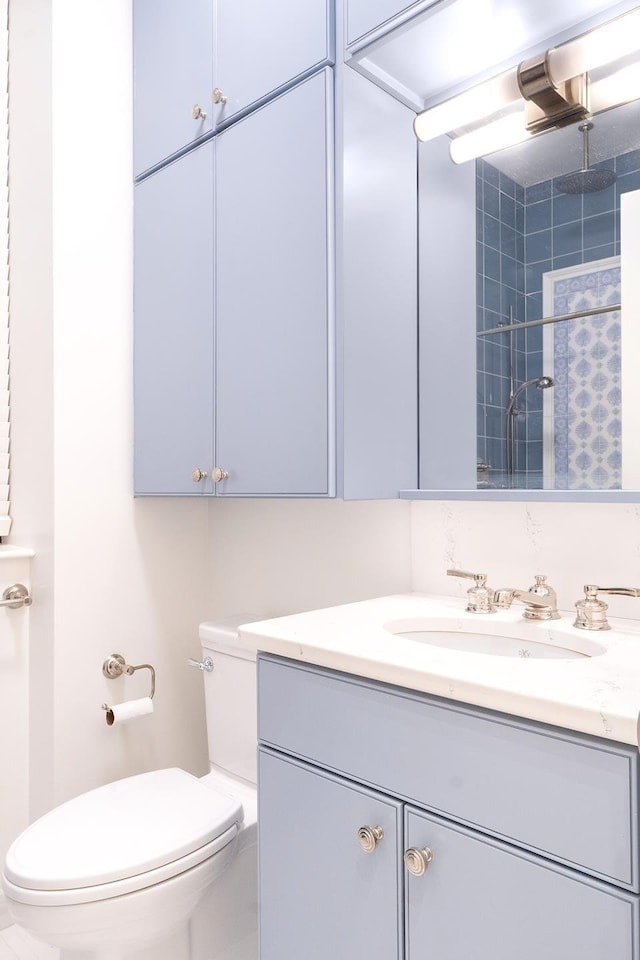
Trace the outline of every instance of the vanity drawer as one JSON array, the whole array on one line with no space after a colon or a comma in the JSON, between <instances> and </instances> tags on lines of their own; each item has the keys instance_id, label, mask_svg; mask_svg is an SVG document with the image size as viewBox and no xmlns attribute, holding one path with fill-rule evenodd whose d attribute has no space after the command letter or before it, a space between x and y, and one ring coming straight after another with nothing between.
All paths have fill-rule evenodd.
<instances>
[{"instance_id":1,"label":"vanity drawer","mask_svg":"<svg viewBox=\"0 0 640 960\"><path fill-rule=\"evenodd\" d=\"M637 782L639 753L636 749L424 694L262 655L259 662L259 738L265 743L434 811L638 892Z\"/></svg>"}]
</instances>

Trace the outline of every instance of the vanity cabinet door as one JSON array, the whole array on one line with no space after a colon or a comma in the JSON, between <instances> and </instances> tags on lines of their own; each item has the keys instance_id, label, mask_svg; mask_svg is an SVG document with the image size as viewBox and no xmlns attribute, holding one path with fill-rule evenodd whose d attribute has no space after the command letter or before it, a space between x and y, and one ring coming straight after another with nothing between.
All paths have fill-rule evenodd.
<instances>
[{"instance_id":1,"label":"vanity cabinet door","mask_svg":"<svg viewBox=\"0 0 640 960\"><path fill-rule=\"evenodd\" d=\"M228 100L218 108L217 122L221 123L264 99L274 92L321 65L333 62L332 0L273 0L263 3L252 0L217 0L215 39L216 45L214 74L215 84Z\"/></svg>"},{"instance_id":2,"label":"vanity cabinet door","mask_svg":"<svg viewBox=\"0 0 640 960\"><path fill-rule=\"evenodd\" d=\"M134 176L138 175L211 131L214 113L211 101L213 66L213 0L134 0L133 12L134 106ZM193 117L194 107L199 106L207 115L205 119Z\"/></svg>"},{"instance_id":3,"label":"vanity cabinet door","mask_svg":"<svg viewBox=\"0 0 640 960\"><path fill-rule=\"evenodd\" d=\"M259 753L260 919L261 960L401 960L402 930L400 902L402 811L401 804L340 779L261 749ZM363 852L357 840L357 830L362 826L381 827L384 834L371 853Z\"/></svg>"},{"instance_id":4,"label":"vanity cabinet door","mask_svg":"<svg viewBox=\"0 0 640 960\"><path fill-rule=\"evenodd\" d=\"M407 960L459 960L466 957L487 960L637 960L638 897L599 882L430 815L408 808L406 814L407 847L430 848L433 857L422 877L407 873L406 902Z\"/></svg>"},{"instance_id":5,"label":"vanity cabinet door","mask_svg":"<svg viewBox=\"0 0 640 960\"><path fill-rule=\"evenodd\" d=\"M216 495L328 495L334 491L328 444L332 441L329 412L330 352L330 168L332 153L329 119L332 97L331 70L322 71L260 108L216 137L216 462L230 477L217 485Z\"/></svg>"},{"instance_id":6,"label":"vanity cabinet door","mask_svg":"<svg viewBox=\"0 0 640 960\"><path fill-rule=\"evenodd\" d=\"M213 161L214 145L211 141L135 186L134 376L134 418L135 438L134 469L136 494L200 494L212 492L210 478L195 484L191 472L198 468L209 473L213 460Z\"/></svg>"}]
</instances>

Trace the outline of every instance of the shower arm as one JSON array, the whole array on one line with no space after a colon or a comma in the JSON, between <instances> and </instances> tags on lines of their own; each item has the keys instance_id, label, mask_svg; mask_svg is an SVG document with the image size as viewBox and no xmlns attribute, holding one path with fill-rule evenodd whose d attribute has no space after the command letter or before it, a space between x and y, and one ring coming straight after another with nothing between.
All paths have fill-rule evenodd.
<instances>
[{"instance_id":1,"label":"shower arm","mask_svg":"<svg viewBox=\"0 0 640 960\"><path fill-rule=\"evenodd\" d=\"M580 125L583 136L583 165L582 169L585 171L589 170L590 164L589 141L589 130L593 125L585 123Z\"/></svg>"}]
</instances>

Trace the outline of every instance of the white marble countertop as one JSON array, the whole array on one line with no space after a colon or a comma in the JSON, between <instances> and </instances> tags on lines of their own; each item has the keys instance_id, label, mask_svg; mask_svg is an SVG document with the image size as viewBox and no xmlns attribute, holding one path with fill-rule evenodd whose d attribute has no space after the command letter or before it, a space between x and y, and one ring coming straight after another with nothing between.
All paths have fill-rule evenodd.
<instances>
[{"instance_id":1,"label":"white marble countertop","mask_svg":"<svg viewBox=\"0 0 640 960\"><path fill-rule=\"evenodd\" d=\"M528 622L522 618L523 607L516 603L510 610L481 615L467 613L462 599L411 594L389 596L240 626L241 644L258 650L488 708L625 743L639 745L638 721L640 710L640 626L637 621L610 619L612 630L591 632L575 628L570 612L553 622ZM508 656L453 650L397 635L384 628L386 623L408 632L418 626L428 629L478 634L480 638L503 635L516 638L523 646ZM530 641L564 647L586 655L571 659L539 659Z\"/></svg>"}]
</instances>

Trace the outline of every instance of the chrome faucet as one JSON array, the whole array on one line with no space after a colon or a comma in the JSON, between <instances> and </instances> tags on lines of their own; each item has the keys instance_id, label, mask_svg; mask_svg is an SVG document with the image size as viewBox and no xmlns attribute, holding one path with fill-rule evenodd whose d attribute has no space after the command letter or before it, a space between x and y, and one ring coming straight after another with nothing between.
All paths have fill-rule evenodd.
<instances>
[{"instance_id":1,"label":"chrome faucet","mask_svg":"<svg viewBox=\"0 0 640 960\"><path fill-rule=\"evenodd\" d=\"M598 593L604 593L610 595L620 595L634 597L640 597L640 589L615 587L605 588L590 584L584 586L585 598L575 604L577 613L573 626L588 630L609 630L610 626L606 616L608 605L598 598Z\"/></svg>"},{"instance_id":2,"label":"chrome faucet","mask_svg":"<svg viewBox=\"0 0 640 960\"><path fill-rule=\"evenodd\" d=\"M542 621L560 619L557 603L557 593L548 583L546 575L536 575L534 585L527 591L511 588L502 588L494 591L486 587L487 575L449 569L446 574L474 580L474 585L468 592L468 600L466 611L474 613L490 613L500 609L509 609L515 599L526 605L522 616L527 620Z\"/></svg>"},{"instance_id":3,"label":"chrome faucet","mask_svg":"<svg viewBox=\"0 0 640 960\"><path fill-rule=\"evenodd\" d=\"M557 592L548 584L546 575L536 575L534 585L527 591L511 588L502 588L495 591L494 598L495 605L499 609L509 609L515 599L525 604L523 616L527 620L542 621L560 619L557 603Z\"/></svg>"}]
</instances>

